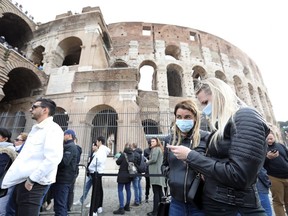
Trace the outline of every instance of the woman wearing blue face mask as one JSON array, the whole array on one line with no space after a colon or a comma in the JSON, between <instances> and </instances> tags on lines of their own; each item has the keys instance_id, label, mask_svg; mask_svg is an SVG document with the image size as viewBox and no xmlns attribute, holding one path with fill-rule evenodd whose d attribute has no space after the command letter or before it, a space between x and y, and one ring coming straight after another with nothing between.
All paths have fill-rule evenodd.
<instances>
[{"instance_id":1,"label":"woman wearing blue face mask","mask_svg":"<svg viewBox=\"0 0 288 216\"><path fill-rule=\"evenodd\" d=\"M174 154L165 147L163 165L164 172L168 179L168 184L170 189L170 193L172 197L169 212L169 216L177 216L181 215L192 216L201 216L205 214L199 209L198 209L194 203L188 201L187 197L187 193L192 181L196 175L195 171L188 166L188 164L176 158ZM200 132L200 113L197 108L196 104L190 100L186 100L176 104L174 111L175 119L173 127L173 132L172 136L167 137L165 141L171 145L176 146L184 146L190 149L194 149L200 153L200 154L204 154L206 146L205 138L207 138L209 134L208 132Z\"/></svg>"},{"instance_id":2,"label":"woman wearing blue face mask","mask_svg":"<svg viewBox=\"0 0 288 216\"><path fill-rule=\"evenodd\" d=\"M210 124L210 128L212 132L207 143L207 150L206 157L189 148L181 146L167 146L177 158L186 162L189 166L202 173L205 178L205 184L203 192L203 209L206 216L236 216L239 212L242 216L251 215L264 216L266 214L260 203L255 184L257 180L257 175L263 165L266 154L266 144L265 139L269 132L269 128L262 116L253 108L244 106L231 88L224 82L216 78L208 78L200 82L196 91L196 95L201 105L209 107L211 103L211 110L209 120ZM207 108L202 111L207 112Z\"/></svg>"}]
</instances>

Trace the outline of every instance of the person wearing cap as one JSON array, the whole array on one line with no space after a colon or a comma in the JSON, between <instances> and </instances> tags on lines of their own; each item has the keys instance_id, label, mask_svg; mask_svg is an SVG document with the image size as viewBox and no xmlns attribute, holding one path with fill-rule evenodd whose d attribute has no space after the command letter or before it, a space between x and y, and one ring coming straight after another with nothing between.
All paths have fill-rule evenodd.
<instances>
[{"instance_id":1,"label":"person wearing cap","mask_svg":"<svg viewBox=\"0 0 288 216\"><path fill-rule=\"evenodd\" d=\"M43 198L47 192L51 184L55 182L58 164L59 164L63 156L63 131L59 125L52 120L56 110L56 105L53 100L44 98L38 98L33 104L30 109L31 117L37 122L33 126L29 134L25 143L25 146L10 167L3 180L1 187L3 189L15 186L13 194L16 202L16 211L15 215L22 216L38 216L39 214Z\"/></svg>"},{"instance_id":2,"label":"person wearing cap","mask_svg":"<svg viewBox=\"0 0 288 216\"><path fill-rule=\"evenodd\" d=\"M58 166L57 174L56 177L56 181L51 188L54 199L54 208L55 216L67 216L68 212L67 207L69 190L73 183L77 170L77 159L78 151L76 146L74 142L76 135L74 131L69 129L64 132L64 149L63 156L62 160Z\"/></svg>"}]
</instances>

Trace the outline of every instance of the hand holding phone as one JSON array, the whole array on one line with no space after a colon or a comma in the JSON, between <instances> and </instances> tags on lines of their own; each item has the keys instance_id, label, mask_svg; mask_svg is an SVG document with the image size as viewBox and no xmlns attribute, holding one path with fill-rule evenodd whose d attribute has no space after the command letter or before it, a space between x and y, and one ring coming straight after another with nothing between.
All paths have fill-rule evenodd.
<instances>
[{"instance_id":1,"label":"hand holding phone","mask_svg":"<svg viewBox=\"0 0 288 216\"><path fill-rule=\"evenodd\" d=\"M271 151L272 153L276 153L277 151L277 149L272 149Z\"/></svg>"}]
</instances>

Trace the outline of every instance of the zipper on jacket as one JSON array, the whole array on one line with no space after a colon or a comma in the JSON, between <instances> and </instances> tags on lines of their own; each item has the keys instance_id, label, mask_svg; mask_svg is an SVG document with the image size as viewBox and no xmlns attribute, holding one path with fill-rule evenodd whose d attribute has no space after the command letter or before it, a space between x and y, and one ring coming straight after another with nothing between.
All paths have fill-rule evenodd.
<instances>
[{"instance_id":1,"label":"zipper on jacket","mask_svg":"<svg viewBox=\"0 0 288 216\"><path fill-rule=\"evenodd\" d=\"M184 182L184 194L183 192L184 196L184 202L187 203L186 189L187 187L187 180L189 167L187 163L186 166L186 170Z\"/></svg>"}]
</instances>

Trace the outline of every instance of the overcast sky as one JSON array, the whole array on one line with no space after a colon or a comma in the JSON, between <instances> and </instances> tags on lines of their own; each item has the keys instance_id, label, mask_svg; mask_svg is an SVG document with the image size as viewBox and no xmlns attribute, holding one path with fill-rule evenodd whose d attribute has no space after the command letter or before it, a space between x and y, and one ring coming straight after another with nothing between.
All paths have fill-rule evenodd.
<instances>
[{"instance_id":1,"label":"overcast sky","mask_svg":"<svg viewBox=\"0 0 288 216\"><path fill-rule=\"evenodd\" d=\"M268 94L273 106L274 113L277 121L284 121L288 120L287 103L285 95L288 79L287 59L288 43L288 33L287 28L288 14L285 0L179 0L175 1L169 0L164 1L156 0L147 0L143 1L139 0L66 0L11 0L23 5L23 11L26 11L34 17L34 21L43 23L54 20L56 15L64 13L70 10L74 13L81 13L83 7L90 6L99 6L102 12L106 24L118 22L131 21L170 24L193 28L204 31L217 36L235 45L247 54L258 66L261 72L266 86L268 90Z\"/></svg>"}]
</instances>

